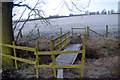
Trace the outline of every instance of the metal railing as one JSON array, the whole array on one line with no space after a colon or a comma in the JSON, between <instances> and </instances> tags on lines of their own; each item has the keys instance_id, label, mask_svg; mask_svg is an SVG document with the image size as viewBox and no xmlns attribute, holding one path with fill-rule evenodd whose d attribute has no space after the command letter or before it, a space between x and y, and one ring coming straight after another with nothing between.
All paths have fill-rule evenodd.
<instances>
[{"instance_id":1,"label":"metal railing","mask_svg":"<svg viewBox=\"0 0 120 80\"><path fill-rule=\"evenodd\" d=\"M51 40L51 47L53 47L53 51L54 49L59 46L59 51L62 50L67 47L66 46L70 43L70 40L71 40L70 32L65 33L63 35L60 35L60 36L52 40ZM56 41L58 41L56 44ZM64 43L64 45L62 45ZM59 40L59 41L58 40Z\"/></svg>"},{"instance_id":2,"label":"metal railing","mask_svg":"<svg viewBox=\"0 0 120 80\"><path fill-rule=\"evenodd\" d=\"M85 32L84 34L86 35L86 29L87 28L71 28L72 34L73 37L73 34L81 34L79 33L74 33L74 31L75 29L78 30L84 30Z\"/></svg>"}]
</instances>

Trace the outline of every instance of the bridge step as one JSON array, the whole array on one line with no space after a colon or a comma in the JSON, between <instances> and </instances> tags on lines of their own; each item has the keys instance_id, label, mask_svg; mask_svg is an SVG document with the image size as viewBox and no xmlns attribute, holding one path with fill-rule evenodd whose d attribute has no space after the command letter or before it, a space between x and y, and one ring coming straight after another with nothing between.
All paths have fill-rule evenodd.
<instances>
[{"instance_id":1,"label":"bridge step","mask_svg":"<svg viewBox=\"0 0 120 80\"><path fill-rule=\"evenodd\" d=\"M56 65L73 65L73 63L74 63L76 58L77 58L78 53L72 53L68 54L62 54L56 57ZM67 46L66 49L62 50L65 51L73 51L80 50L80 49L82 46L82 44L71 44ZM57 73L57 78L63 78L63 69L58 69L58 73L57 71L58 75Z\"/></svg>"}]
</instances>

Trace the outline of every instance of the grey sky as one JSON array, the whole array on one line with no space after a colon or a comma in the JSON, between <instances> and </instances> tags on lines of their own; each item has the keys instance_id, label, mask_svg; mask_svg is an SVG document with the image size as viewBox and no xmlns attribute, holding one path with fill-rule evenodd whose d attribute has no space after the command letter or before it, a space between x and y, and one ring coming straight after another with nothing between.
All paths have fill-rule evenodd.
<instances>
[{"instance_id":1,"label":"grey sky","mask_svg":"<svg viewBox=\"0 0 120 80\"><path fill-rule=\"evenodd\" d=\"M118 4L119 0L91 0L89 5L90 6L84 9L81 7L86 7L88 5L88 1L90 0L75 0L76 1L76 6L77 4L78 8L84 11L100 11L100 12L104 9L109 10L114 9L116 12L118 8ZM61 6L62 6L61 4L58 8L58 6L62 0L44 0L46 4L41 3L41 4L37 6L37 8L42 10L44 11L46 16L53 15L59 15L57 14L62 15L69 15L71 13L76 14L85 13L83 12L77 11L77 10L73 8L74 11L76 11L76 12L72 12L67 9L66 6L63 6L61 10ZM17 16L12 19L15 19L19 18L19 17L21 13L25 8L22 7L22 8L15 7L13 10L13 15L14 13L19 15L17 15ZM30 7L34 7L35 3L36 5L37 0L26 0L23 4L25 3L29 5ZM26 11L23 16L23 18L27 18L27 15L30 10L26 10ZM70 0L65 0L68 4L70 7L70 8L72 7L70 3ZM20 0L15 0L15 2L17 2ZM75 1L73 0L71 0L73 1Z\"/></svg>"}]
</instances>

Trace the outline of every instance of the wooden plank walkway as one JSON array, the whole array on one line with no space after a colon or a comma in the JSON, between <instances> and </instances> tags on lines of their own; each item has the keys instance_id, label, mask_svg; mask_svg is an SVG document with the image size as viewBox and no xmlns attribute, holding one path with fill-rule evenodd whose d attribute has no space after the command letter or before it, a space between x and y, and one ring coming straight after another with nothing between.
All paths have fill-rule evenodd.
<instances>
[{"instance_id":1,"label":"wooden plank walkway","mask_svg":"<svg viewBox=\"0 0 120 80\"><path fill-rule=\"evenodd\" d=\"M62 54L56 57L56 65L73 65L74 62L77 57L78 53L72 53L68 54ZM67 46L65 50L62 51L73 51L80 50L80 49L82 46L82 44L71 44ZM57 76L57 78L63 78L63 69L58 69Z\"/></svg>"}]
</instances>

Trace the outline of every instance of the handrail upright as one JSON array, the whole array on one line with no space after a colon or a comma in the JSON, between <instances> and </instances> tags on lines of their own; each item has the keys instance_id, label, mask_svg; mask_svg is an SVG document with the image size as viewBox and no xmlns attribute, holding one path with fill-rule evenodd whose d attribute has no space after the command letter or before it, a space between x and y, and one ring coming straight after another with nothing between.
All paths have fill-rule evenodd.
<instances>
[{"instance_id":1,"label":"handrail upright","mask_svg":"<svg viewBox=\"0 0 120 80\"><path fill-rule=\"evenodd\" d=\"M87 27L87 40L89 40L89 27Z\"/></svg>"},{"instance_id":2,"label":"handrail upright","mask_svg":"<svg viewBox=\"0 0 120 80\"><path fill-rule=\"evenodd\" d=\"M16 51L15 46L15 42L13 40L13 45L14 57L16 57ZM16 58L15 60L15 66L17 70L18 68L18 66Z\"/></svg>"},{"instance_id":3,"label":"handrail upright","mask_svg":"<svg viewBox=\"0 0 120 80\"><path fill-rule=\"evenodd\" d=\"M38 46L39 44L37 40L36 43L36 52L35 50L36 58L36 65L35 63L36 71L36 77L39 78L39 68L36 66L39 66L39 61L38 50Z\"/></svg>"},{"instance_id":4,"label":"handrail upright","mask_svg":"<svg viewBox=\"0 0 120 80\"><path fill-rule=\"evenodd\" d=\"M61 43L62 40L61 37L59 37L59 43ZM62 46L62 44L59 45L59 48L63 47ZM62 35L58 35L60 36Z\"/></svg>"},{"instance_id":5,"label":"handrail upright","mask_svg":"<svg viewBox=\"0 0 120 80\"><path fill-rule=\"evenodd\" d=\"M84 75L84 71L85 59L85 35L84 33L82 41L83 45L82 49L82 53L81 66L81 76L83 79Z\"/></svg>"},{"instance_id":6,"label":"handrail upright","mask_svg":"<svg viewBox=\"0 0 120 80\"><path fill-rule=\"evenodd\" d=\"M52 62L54 67L56 64L56 62L54 52L53 54L55 42L52 40L50 42L50 49L52 53L51 56L52 54L51 58L52 56ZM57 69L56 68L52 69L54 70L54 77L57 78Z\"/></svg>"},{"instance_id":7,"label":"handrail upright","mask_svg":"<svg viewBox=\"0 0 120 80\"><path fill-rule=\"evenodd\" d=\"M66 37L67 33L64 37L64 39L66 39ZM67 41L65 40L65 45ZM66 49L66 44L65 47Z\"/></svg>"}]
</instances>

